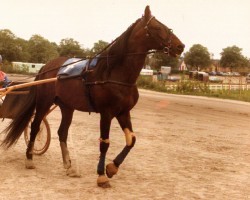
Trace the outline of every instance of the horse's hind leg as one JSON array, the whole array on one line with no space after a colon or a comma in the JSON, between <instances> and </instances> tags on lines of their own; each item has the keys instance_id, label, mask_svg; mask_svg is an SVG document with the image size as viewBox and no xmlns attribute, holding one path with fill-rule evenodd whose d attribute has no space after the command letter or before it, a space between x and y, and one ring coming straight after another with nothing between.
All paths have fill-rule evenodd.
<instances>
[{"instance_id":1,"label":"horse's hind leg","mask_svg":"<svg viewBox=\"0 0 250 200\"><path fill-rule=\"evenodd\" d=\"M61 149L64 168L67 169L67 175L73 177L79 177L79 174L76 173L75 169L72 168L71 162L68 149L67 146L68 131L71 123L72 122L73 114L74 110L64 106L63 104L59 105L59 106L61 110L62 117L59 129L58 128L58 133L60 144Z\"/></svg>"},{"instance_id":2,"label":"horse's hind leg","mask_svg":"<svg viewBox=\"0 0 250 200\"><path fill-rule=\"evenodd\" d=\"M33 150L36 137L36 136L40 129L40 126L41 122L48 111L50 107L50 105L47 105L46 108L44 106L43 109L37 108L34 118L33 122L31 124L30 140L28 144L28 146L26 152L26 160L25 164L27 169L34 169L35 167L35 166L33 162Z\"/></svg>"},{"instance_id":3,"label":"horse's hind leg","mask_svg":"<svg viewBox=\"0 0 250 200\"><path fill-rule=\"evenodd\" d=\"M117 156L113 161L113 163L109 163L106 167L106 173L109 178L112 178L118 171L118 169L119 167L127 156L130 151L133 147L136 141L136 137L134 133L133 134L132 126L130 118L130 113L129 112L125 113L124 113L116 117L125 135L126 142L126 146L123 149Z\"/></svg>"}]
</instances>

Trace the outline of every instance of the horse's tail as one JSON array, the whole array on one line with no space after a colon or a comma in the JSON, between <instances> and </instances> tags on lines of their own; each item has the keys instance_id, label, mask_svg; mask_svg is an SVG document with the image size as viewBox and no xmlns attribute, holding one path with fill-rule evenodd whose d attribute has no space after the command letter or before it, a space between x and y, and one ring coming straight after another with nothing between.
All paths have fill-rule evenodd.
<instances>
[{"instance_id":1,"label":"horse's tail","mask_svg":"<svg viewBox=\"0 0 250 200\"><path fill-rule=\"evenodd\" d=\"M7 134L6 135L0 146L2 146L6 148L8 148L15 144L18 140L22 134L25 129L28 125L31 119L35 109L36 101L36 87L31 87L29 94L25 100L25 102L22 108L15 118L12 121L9 125L3 132Z\"/></svg>"}]
</instances>

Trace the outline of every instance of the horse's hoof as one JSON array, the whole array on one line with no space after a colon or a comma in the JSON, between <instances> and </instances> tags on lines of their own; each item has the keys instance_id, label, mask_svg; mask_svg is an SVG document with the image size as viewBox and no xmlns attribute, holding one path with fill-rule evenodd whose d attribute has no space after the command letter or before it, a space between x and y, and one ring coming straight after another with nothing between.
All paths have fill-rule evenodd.
<instances>
[{"instance_id":1,"label":"horse's hoof","mask_svg":"<svg viewBox=\"0 0 250 200\"><path fill-rule=\"evenodd\" d=\"M36 168L33 162L34 161L30 159L26 159L25 162L25 167L28 169L35 169Z\"/></svg>"},{"instance_id":2,"label":"horse's hoof","mask_svg":"<svg viewBox=\"0 0 250 200\"><path fill-rule=\"evenodd\" d=\"M63 162L63 165L65 169L67 169L71 168L71 160L67 159L69 160Z\"/></svg>"},{"instance_id":3,"label":"horse's hoof","mask_svg":"<svg viewBox=\"0 0 250 200\"><path fill-rule=\"evenodd\" d=\"M111 186L108 179L105 175L100 175L102 176L99 176L97 180L97 184L99 187L106 188L110 188Z\"/></svg>"},{"instance_id":4,"label":"horse's hoof","mask_svg":"<svg viewBox=\"0 0 250 200\"><path fill-rule=\"evenodd\" d=\"M113 175L117 174L118 170L118 167L115 166L114 163L108 163L110 164L106 165L106 173L108 177L108 178L112 178L113 176Z\"/></svg>"},{"instance_id":5,"label":"horse's hoof","mask_svg":"<svg viewBox=\"0 0 250 200\"><path fill-rule=\"evenodd\" d=\"M75 177L78 178L82 176L78 173L77 172L76 170L71 167L69 169L68 168L66 172L67 176L71 177Z\"/></svg>"}]
</instances>

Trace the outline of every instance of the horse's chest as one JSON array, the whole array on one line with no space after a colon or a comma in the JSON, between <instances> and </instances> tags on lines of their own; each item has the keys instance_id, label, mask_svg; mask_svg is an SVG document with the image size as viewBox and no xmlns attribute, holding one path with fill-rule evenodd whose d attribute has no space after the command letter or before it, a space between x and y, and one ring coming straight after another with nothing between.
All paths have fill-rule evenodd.
<instances>
[{"instance_id":1,"label":"horse's chest","mask_svg":"<svg viewBox=\"0 0 250 200\"><path fill-rule=\"evenodd\" d=\"M133 91L129 91L131 92L121 92L118 98L117 99L117 103L120 108L121 106L121 109L131 110L136 104L138 100L138 93Z\"/></svg>"},{"instance_id":2,"label":"horse's chest","mask_svg":"<svg viewBox=\"0 0 250 200\"><path fill-rule=\"evenodd\" d=\"M102 92L98 91L100 92L96 95L95 96L96 103L98 104L99 109L111 109L120 112L127 110L131 110L134 107L138 100L138 92L136 88L135 89L131 88L127 89L128 88L124 88L120 89L114 90L112 92L109 90L105 90L105 88Z\"/></svg>"}]
</instances>

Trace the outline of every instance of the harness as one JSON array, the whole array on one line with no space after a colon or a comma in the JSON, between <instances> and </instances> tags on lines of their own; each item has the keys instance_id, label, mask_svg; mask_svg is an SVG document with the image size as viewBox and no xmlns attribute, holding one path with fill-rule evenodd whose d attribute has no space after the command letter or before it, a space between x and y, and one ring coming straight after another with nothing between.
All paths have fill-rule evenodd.
<instances>
[{"instance_id":1,"label":"harness","mask_svg":"<svg viewBox=\"0 0 250 200\"><path fill-rule=\"evenodd\" d=\"M147 25L143 28L146 30L146 36L149 37L153 38L155 41L163 47L163 50L162 50L165 54L169 55L170 53L172 38L172 29L167 28L165 25L158 21L157 22L164 26L167 30L168 29L169 36L168 38L167 45L164 44L164 41L162 41L157 37L156 37L149 27L150 23L155 17L153 15L148 21L146 24ZM85 86L87 91L86 93L88 97L89 106L96 111L94 103L93 103L90 91L90 87L95 85L114 84L123 86L128 87L132 87L136 85L135 83L131 84L118 81L110 80L89 82L86 75L86 80L84 83ZM146 52L134 53L129 53L125 55L127 56L142 55L149 54L157 52L157 50L153 50L155 51ZM109 65L109 58L114 57L115 57L115 55L109 56L108 54L107 56L103 56L107 59L107 65ZM117 39L116 39L102 51L102 52L105 50L114 43ZM87 67L85 72L88 72L88 65ZM101 57L102 56L98 57L101 58Z\"/></svg>"},{"instance_id":2,"label":"harness","mask_svg":"<svg viewBox=\"0 0 250 200\"><path fill-rule=\"evenodd\" d=\"M126 56L146 55L149 54L161 51L162 52L168 55L170 55L170 51L172 46L171 41L172 43L172 29L167 28L167 27L152 16L147 22L144 28L146 31L146 36L151 38L155 40L161 47L162 45L162 50L153 50L145 52L143 52L127 53ZM96 59L98 55L98 59L107 59L107 64L109 67L109 58L117 57L114 55L101 56L101 53L108 49L111 46L116 42L119 37L112 42L108 45L98 54L91 58L84 58L80 59L77 61L66 64L62 66L53 68L49 70L42 72L36 75L40 75L45 74L51 71L57 70L61 67L65 67L72 64L77 63L84 60L89 59L89 61L84 71L82 72L83 82L86 88L86 93L89 104L90 110L96 110L94 105L93 104L92 98L90 92L90 88L91 86L108 84L113 84L120 85L126 87L132 87L136 85L136 83L127 83L119 81L112 80L96 81L88 81L88 74L93 70L89 69L89 65L92 59ZM166 42L155 36L154 32L150 29L150 24L153 19L154 19L164 27L168 30L169 35L168 36L168 41Z\"/></svg>"}]
</instances>

